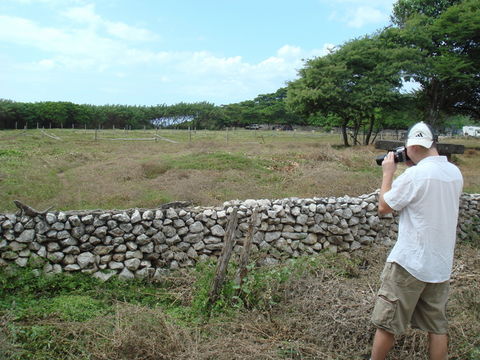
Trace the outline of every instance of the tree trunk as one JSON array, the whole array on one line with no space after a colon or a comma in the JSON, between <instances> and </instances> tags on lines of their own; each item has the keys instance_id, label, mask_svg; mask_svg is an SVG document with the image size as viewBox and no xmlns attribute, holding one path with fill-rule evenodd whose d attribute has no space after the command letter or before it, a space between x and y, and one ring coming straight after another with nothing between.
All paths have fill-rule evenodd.
<instances>
[{"instance_id":1,"label":"tree trunk","mask_svg":"<svg viewBox=\"0 0 480 360\"><path fill-rule=\"evenodd\" d=\"M435 127L439 120L440 116L440 112L444 98L443 90L441 82L435 78L433 78L428 85L427 91L427 97L429 101L427 111L427 122L433 127Z\"/></svg>"},{"instance_id":2,"label":"tree trunk","mask_svg":"<svg viewBox=\"0 0 480 360\"><path fill-rule=\"evenodd\" d=\"M367 133L365 138L365 142L364 145L368 145L370 144L370 140L373 130L375 120L375 116L373 113L370 117L369 121L369 125Z\"/></svg>"},{"instance_id":3,"label":"tree trunk","mask_svg":"<svg viewBox=\"0 0 480 360\"><path fill-rule=\"evenodd\" d=\"M341 126L342 133L344 144L346 147L350 146L348 141L347 126L348 120L347 122L343 122Z\"/></svg>"}]
</instances>

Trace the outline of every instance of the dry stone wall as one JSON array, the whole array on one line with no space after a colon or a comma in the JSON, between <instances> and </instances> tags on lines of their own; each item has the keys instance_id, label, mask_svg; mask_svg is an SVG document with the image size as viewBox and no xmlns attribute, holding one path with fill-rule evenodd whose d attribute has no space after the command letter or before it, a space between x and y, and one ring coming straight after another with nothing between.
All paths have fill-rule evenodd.
<instances>
[{"instance_id":1,"label":"dry stone wall","mask_svg":"<svg viewBox=\"0 0 480 360\"><path fill-rule=\"evenodd\" d=\"M235 254L239 254L248 229L248 223L254 209L258 206L259 213L255 226L252 251L263 253L263 264L273 264L288 258L315 254L323 250L335 252L357 250L375 243L394 243L398 229L398 217L391 215L379 218L377 211L378 192L355 197L328 198L261 200L229 201L218 207L196 207L157 209L133 209L122 211L51 212L33 217L13 214L0 214L0 267L13 263L22 267L32 264L41 265L45 273L74 272L86 272L104 280L116 275L123 279L138 278L148 278L160 279L167 270L192 266L198 261L218 257L223 247L223 240L228 219L234 208L238 210L239 223L236 233ZM466 238L473 232L480 233L479 211L480 207L480 194L462 194L459 220L458 235L460 239Z\"/></svg>"}]
</instances>

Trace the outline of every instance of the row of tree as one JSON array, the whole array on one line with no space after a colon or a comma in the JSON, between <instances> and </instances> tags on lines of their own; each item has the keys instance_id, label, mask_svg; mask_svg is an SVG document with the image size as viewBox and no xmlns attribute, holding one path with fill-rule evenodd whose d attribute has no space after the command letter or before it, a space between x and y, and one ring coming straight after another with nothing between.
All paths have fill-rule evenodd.
<instances>
[{"instance_id":1,"label":"row of tree","mask_svg":"<svg viewBox=\"0 0 480 360\"><path fill-rule=\"evenodd\" d=\"M139 106L117 105L106 105L100 106L67 102L46 102L26 103L0 99L0 129L11 129L43 127L48 128L84 128L139 128L164 127L220 129L226 127L242 127L251 123L274 124L307 124L305 117L296 114L288 110L285 101L287 92L285 87L272 94L260 95L253 100L221 106L205 102L195 103L181 103L173 105Z\"/></svg>"},{"instance_id":2,"label":"row of tree","mask_svg":"<svg viewBox=\"0 0 480 360\"><path fill-rule=\"evenodd\" d=\"M328 55L307 60L297 79L272 94L262 94L251 100L220 106L205 102L170 105L142 106L110 105L99 106L74 104L69 102L51 102L23 103L0 99L0 128L43 127L114 127L119 128L168 127L220 129L226 127L239 127L254 123L271 124L310 125L341 128L345 145L360 144L360 132L366 145L372 141L376 132L383 128L404 128L419 120L425 120L437 128L445 127L448 122L460 126L464 120L477 121L480 117L480 2L476 0L398 0L394 5L390 26L374 34L350 41L331 51ZM419 88L415 91L405 92L405 86L410 80Z\"/></svg>"},{"instance_id":3,"label":"row of tree","mask_svg":"<svg viewBox=\"0 0 480 360\"><path fill-rule=\"evenodd\" d=\"M68 128L76 127L101 128L123 128L164 127L176 126L193 119L197 121L205 119L216 122L218 109L214 104L204 102L191 104L181 103L173 105L139 106L117 105L106 105L100 106L85 104L76 104L69 102L46 102L26 103L0 99L0 127L5 129L41 127Z\"/></svg>"}]
</instances>

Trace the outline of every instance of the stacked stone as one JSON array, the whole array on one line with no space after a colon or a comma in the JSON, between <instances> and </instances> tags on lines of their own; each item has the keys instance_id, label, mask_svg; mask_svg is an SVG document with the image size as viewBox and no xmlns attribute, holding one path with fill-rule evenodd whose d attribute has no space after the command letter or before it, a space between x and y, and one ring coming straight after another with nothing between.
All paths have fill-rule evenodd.
<instances>
[{"instance_id":1,"label":"stacked stone","mask_svg":"<svg viewBox=\"0 0 480 360\"><path fill-rule=\"evenodd\" d=\"M478 236L480 233L480 194L466 194L462 194L460 205L460 213L457 233L459 238L463 240L470 237L470 238L475 234Z\"/></svg>"},{"instance_id":2,"label":"stacked stone","mask_svg":"<svg viewBox=\"0 0 480 360\"><path fill-rule=\"evenodd\" d=\"M224 203L222 207L204 208L135 209L125 211L61 212L33 217L10 214L0 215L0 266L14 263L23 267L29 262L43 263L44 273L74 272L79 271L89 273L104 280L116 275L123 279L138 278L161 278L165 271L192 266L199 261L218 257L223 247L223 240L230 213L237 207L239 223L235 236L237 240L234 252L239 255L249 226L249 221L255 207L259 210L251 251L264 253L263 262L267 264L276 263L286 258L315 254L325 249L332 252L357 250L373 243L390 243L395 240L398 229L398 218L391 215L379 218L377 214L378 193L358 197L263 200L232 201ZM462 198L459 231L460 236L466 237L475 225L478 232L479 195L464 194Z\"/></svg>"},{"instance_id":3,"label":"stacked stone","mask_svg":"<svg viewBox=\"0 0 480 360\"><path fill-rule=\"evenodd\" d=\"M275 263L285 258L314 254L324 249L334 252L343 251L353 251L374 242L388 242L390 238L394 238L398 228L397 219L390 215L380 220L377 214L377 194L373 193L355 198L350 197L336 198L316 198L308 199L290 198L271 201L267 200L252 200L227 202L223 205L230 210L235 206L248 216L256 206L261 209L260 218L253 241L253 249L264 252L268 255L264 260L269 263ZM242 232L246 232L247 224L243 223L238 227Z\"/></svg>"}]
</instances>

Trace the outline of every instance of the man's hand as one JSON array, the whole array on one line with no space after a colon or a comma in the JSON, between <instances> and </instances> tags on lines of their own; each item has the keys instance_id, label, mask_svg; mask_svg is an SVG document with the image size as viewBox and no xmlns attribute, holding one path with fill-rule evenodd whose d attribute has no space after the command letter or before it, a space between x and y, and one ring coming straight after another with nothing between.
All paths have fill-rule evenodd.
<instances>
[{"instance_id":1,"label":"man's hand","mask_svg":"<svg viewBox=\"0 0 480 360\"><path fill-rule=\"evenodd\" d=\"M389 175L393 176L397 168L397 163L395 163L394 158L394 153L389 151L387 155L384 159L382 163L382 168L384 176Z\"/></svg>"},{"instance_id":2,"label":"man's hand","mask_svg":"<svg viewBox=\"0 0 480 360\"><path fill-rule=\"evenodd\" d=\"M381 188L380 189L379 200L378 211L380 215L385 215L394 211L389 206L384 199L384 194L391 189L393 181L393 177L395 172L397 168L397 164L394 161L394 152L389 152L383 161L382 164L383 175Z\"/></svg>"}]
</instances>

